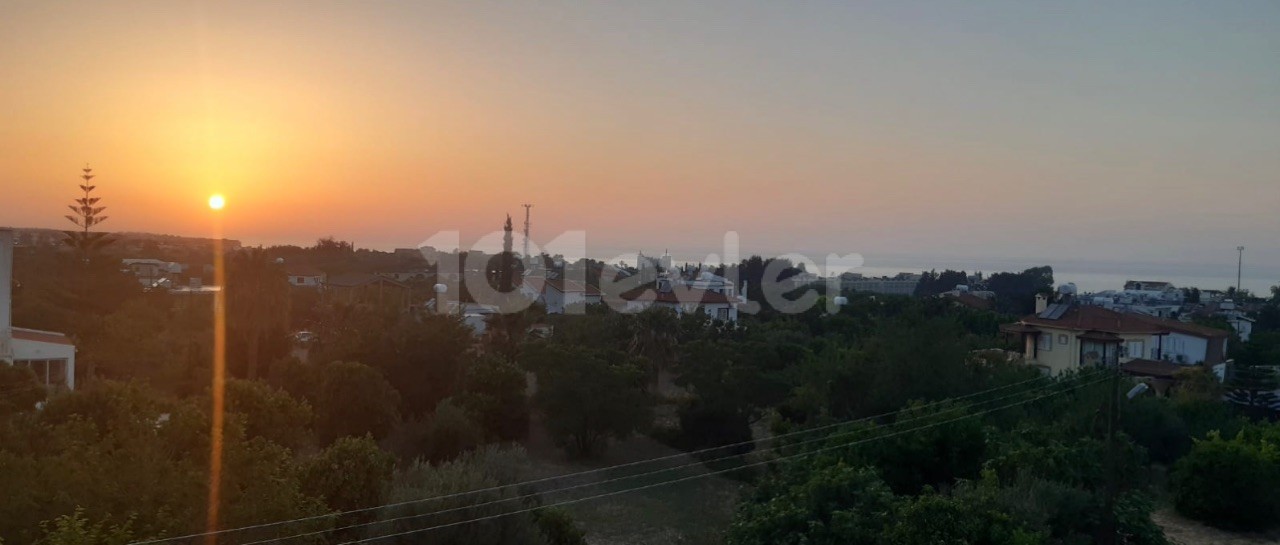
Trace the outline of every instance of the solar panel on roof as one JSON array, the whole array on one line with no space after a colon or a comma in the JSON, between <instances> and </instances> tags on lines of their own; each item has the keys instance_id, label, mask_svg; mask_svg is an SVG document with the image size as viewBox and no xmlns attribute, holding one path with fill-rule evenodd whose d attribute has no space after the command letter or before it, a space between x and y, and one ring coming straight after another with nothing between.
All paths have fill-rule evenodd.
<instances>
[{"instance_id":1,"label":"solar panel on roof","mask_svg":"<svg viewBox=\"0 0 1280 545\"><path fill-rule=\"evenodd\" d=\"M1038 315L1039 318L1054 320L1060 319L1066 312L1070 308L1070 304L1056 303L1050 305Z\"/></svg>"},{"instance_id":2,"label":"solar panel on roof","mask_svg":"<svg viewBox=\"0 0 1280 545\"><path fill-rule=\"evenodd\" d=\"M1051 304L1046 307L1045 310L1041 311L1037 316L1039 318L1047 319L1050 314L1055 308L1058 305L1056 304Z\"/></svg>"}]
</instances>

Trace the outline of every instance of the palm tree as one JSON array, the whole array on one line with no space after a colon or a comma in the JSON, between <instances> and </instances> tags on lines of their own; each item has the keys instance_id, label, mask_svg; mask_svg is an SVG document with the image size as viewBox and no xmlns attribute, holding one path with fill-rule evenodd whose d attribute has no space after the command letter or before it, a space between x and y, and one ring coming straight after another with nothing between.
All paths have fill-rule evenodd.
<instances>
[{"instance_id":1,"label":"palm tree","mask_svg":"<svg viewBox=\"0 0 1280 545\"><path fill-rule=\"evenodd\" d=\"M243 341L247 349L247 379L257 378L261 341L268 332L288 326L290 300L288 279L282 269L268 259L264 251L250 249L232 255L228 265L226 288L228 320L229 329Z\"/></svg>"}]
</instances>

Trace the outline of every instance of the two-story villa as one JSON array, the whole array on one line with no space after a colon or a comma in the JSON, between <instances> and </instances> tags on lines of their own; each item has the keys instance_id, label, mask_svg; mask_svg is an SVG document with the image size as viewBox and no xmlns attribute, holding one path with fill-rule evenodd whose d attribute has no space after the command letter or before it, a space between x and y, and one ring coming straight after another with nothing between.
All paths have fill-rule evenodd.
<instances>
[{"instance_id":1,"label":"two-story villa","mask_svg":"<svg viewBox=\"0 0 1280 545\"><path fill-rule=\"evenodd\" d=\"M1068 370L1100 365L1118 365L1137 360L1164 363L1171 365L1217 364L1224 359L1228 333L1216 329L1133 313L1121 313L1096 306L1080 305L1067 302L1049 305L1041 298L1036 314L1024 317L1015 323L1001 326L1003 332L1020 336L1024 359L1030 365L1040 367L1050 374L1058 374Z\"/></svg>"}]
</instances>

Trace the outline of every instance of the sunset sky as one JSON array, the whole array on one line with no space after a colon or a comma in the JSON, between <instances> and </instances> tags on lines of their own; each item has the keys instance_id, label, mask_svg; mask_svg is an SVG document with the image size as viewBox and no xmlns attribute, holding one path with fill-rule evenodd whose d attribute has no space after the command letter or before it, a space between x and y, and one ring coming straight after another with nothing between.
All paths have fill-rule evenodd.
<instances>
[{"instance_id":1,"label":"sunset sky","mask_svg":"<svg viewBox=\"0 0 1280 545\"><path fill-rule=\"evenodd\" d=\"M1244 244L1251 264L1280 271L1280 3L1272 2L741 2L0 2L0 225L59 228L85 162L96 170L111 229L204 236L211 228L210 194L224 193L227 236L251 243L310 243L324 234L379 248L412 246L439 230L460 229L465 239L499 228L506 212L521 219L523 202L534 202L535 238L571 229L586 229L590 248L601 255L668 248L683 256L717 251L724 231L737 230L748 252L860 252L869 255L1224 263L1234 275L1235 246Z\"/></svg>"}]
</instances>

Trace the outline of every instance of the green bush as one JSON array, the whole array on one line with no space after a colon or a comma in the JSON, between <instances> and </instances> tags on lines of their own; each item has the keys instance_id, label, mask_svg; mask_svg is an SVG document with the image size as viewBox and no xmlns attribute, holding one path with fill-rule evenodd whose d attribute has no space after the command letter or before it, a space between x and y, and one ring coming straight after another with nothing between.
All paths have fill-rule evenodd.
<instances>
[{"instance_id":1,"label":"green bush","mask_svg":"<svg viewBox=\"0 0 1280 545\"><path fill-rule=\"evenodd\" d=\"M1280 494L1275 493L1280 484L1280 451L1275 443L1262 438L1251 441L1243 432L1228 440L1211 432L1207 439L1196 442L1189 454L1181 459L1175 466L1172 481L1175 505L1180 513L1218 527L1243 530L1263 529L1274 525L1280 518Z\"/></svg>"},{"instance_id":2,"label":"green bush","mask_svg":"<svg viewBox=\"0 0 1280 545\"><path fill-rule=\"evenodd\" d=\"M426 436L421 451L430 462L438 462L452 460L462 453L476 448L484 443L485 430L466 410L460 407L450 397L439 403L434 414L428 423Z\"/></svg>"},{"instance_id":3,"label":"green bush","mask_svg":"<svg viewBox=\"0 0 1280 545\"><path fill-rule=\"evenodd\" d=\"M1146 448L1152 460L1165 464L1171 464L1190 450L1192 440L1187 424L1179 415L1173 402L1166 398L1152 396L1139 398L1131 401L1122 407L1123 430L1138 444Z\"/></svg>"},{"instance_id":4,"label":"green bush","mask_svg":"<svg viewBox=\"0 0 1280 545\"><path fill-rule=\"evenodd\" d=\"M534 512L534 519L540 532L546 540L548 545L586 545L585 532L577 526L570 513L561 509L550 508Z\"/></svg>"},{"instance_id":5,"label":"green bush","mask_svg":"<svg viewBox=\"0 0 1280 545\"><path fill-rule=\"evenodd\" d=\"M303 492L311 496L321 498L332 511L345 511L365 508L382 503L386 486L391 477L395 462L394 456L381 450L371 437L342 437L316 455L301 463L301 482Z\"/></svg>"}]
</instances>

